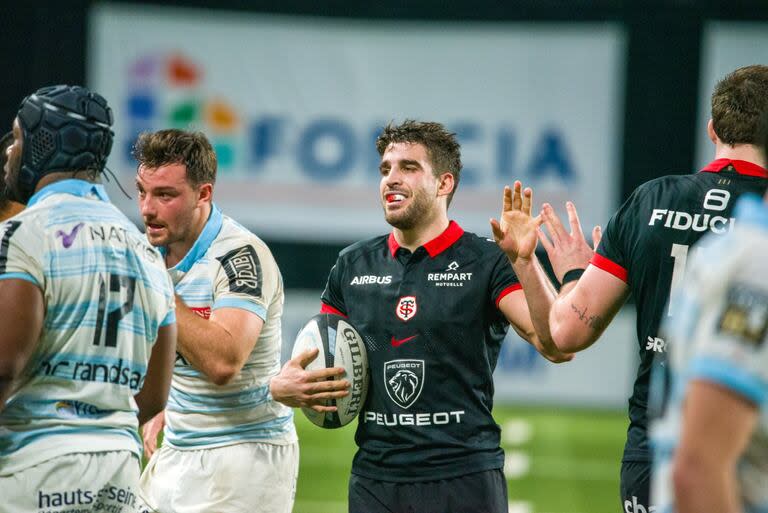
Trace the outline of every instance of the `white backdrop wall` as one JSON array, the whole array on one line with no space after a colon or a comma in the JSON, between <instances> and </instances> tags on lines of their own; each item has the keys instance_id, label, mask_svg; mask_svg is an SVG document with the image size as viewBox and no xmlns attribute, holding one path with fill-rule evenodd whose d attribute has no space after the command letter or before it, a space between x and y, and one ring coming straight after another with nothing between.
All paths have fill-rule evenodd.
<instances>
[{"instance_id":1,"label":"white backdrop wall","mask_svg":"<svg viewBox=\"0 0 768 513\"><path fill-rule=\"evenodd\" d=\"M714 159L714 147L706 134L706 125L711 116L711 95L716 83L738 67L755 64L768 65L768 22L733 22L711 21L705 25L703 32L701 74L697 130L696 163L698 170Z\"/></svg>"},{"instance_id":2,"label":"white backdrop wall","mask_svg":"<svg viewBox=\"0 0 768 513\"><path fill-rule=\"evenodd\" d=\"M115 111L116 146L108 164L124 182L132 183L136 167L129 150L138 132L170 127L202 129L216 145L220 165L215 198L225 211L267 239L348 241L387 231L378 201L378 159L373 142L382 124L407 118L438 120L457 132L462 143L464 170L451 213L467 230L489 234L488 218L499 211L502 186L518 179L536 188L536 200L562 206L567 198L577 202L584 225L605 224L617 205L625 44L624 29L617 23L474 23L332 20L142 6L99 4L90 13L88 84L108 98ZM113 192L112 198L136 217L134 203Z\"/></svg>"}]
</instances>

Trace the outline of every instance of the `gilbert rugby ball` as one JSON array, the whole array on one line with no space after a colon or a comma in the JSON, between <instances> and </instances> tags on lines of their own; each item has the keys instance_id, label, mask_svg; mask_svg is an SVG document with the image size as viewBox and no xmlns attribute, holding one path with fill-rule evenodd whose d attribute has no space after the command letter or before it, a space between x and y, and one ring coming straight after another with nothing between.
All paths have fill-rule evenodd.
<instances>
[{"instance_id":1,"label":"gilbert rugby ball","mask_svg":"<svg viewBox=\"0 0 768 513\"><path fill-rule=\"evenodd\" d=\"M318 357L307 365L306 370L317 370L325 368L340 367L345 369L346 375L337 379L347 379L351 384L348 395L341 398L327 400L327 406L337 406L337 412L318 412L306 407L301 410L313 424L325 428L339 428L351 422L360 412L365 402L368 388L368 363L367 354L363 340L355 328L344 318L338 315L321 313L311 318L296 337L292 352L292 358L306 350L315 348L319 349Z\"/></svg>"}]
</instances>

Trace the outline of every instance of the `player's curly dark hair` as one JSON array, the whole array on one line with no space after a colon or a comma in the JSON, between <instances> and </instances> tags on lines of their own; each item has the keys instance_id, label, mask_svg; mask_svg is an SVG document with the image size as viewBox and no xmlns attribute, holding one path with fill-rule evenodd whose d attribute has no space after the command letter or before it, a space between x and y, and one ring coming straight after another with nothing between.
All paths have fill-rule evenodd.
<instances>
[{"instance_id":1,"label":"player's curly dark hair","mask_svg":"<svg viewBox=\"0 0 768 513\"><path fill-rule=\"evenodd\" d=\"M157 168L165 165L176 164L182 164L186 166L186 179L195 186L206 183L215 183L217 167L217 161L214 149L206 137L202 132L188 131L176 129L167 129L158 131L141 133L133 149L133 155L140 165L146 168Z\"/></svg>"},{"instance_id":2,"label":"player's curly dark hair","mask_svg":"<svg viewBox=\"0 0 768 513\"><path fill-rule=\"evenodd\" d=\"M433 168L433 173L437 177L446 172L452 173L454 180L454 187L447 199L448 206L458 186L460 178L460 173L462 166L460 155L460 146L457 140L456 134L449 131L441 124L436 122L425 122L408 119L401 124L397 125L392 122L385 126L376 141L376 148L381 157L390 145L396 143L416 143L421 144L426 148L428 157Z\"/></svg>"},{"instance_id":3,"label":"player's curly dark hair","mask_svg":"<svg viewBox=\"0 0 768 513\"><path fill-rule=\"evenodd\" d=\"M725 77L716 85L712 95L712 117L714 131L722 142L730 145L741 144L759 144L759 125L761 116L768 108L768 66L762 65L752 65L736 69Z\"/></svg>"}]
</instances>

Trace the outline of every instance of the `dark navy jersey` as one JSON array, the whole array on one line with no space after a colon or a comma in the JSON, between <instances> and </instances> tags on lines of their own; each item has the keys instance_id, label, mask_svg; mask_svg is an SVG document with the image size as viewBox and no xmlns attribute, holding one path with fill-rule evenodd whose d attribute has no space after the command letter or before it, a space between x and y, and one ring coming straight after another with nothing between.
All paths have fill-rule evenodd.
<instances>
[{"instance_id":1,"label":"dark navy jersey","mask_svg":"<svg viewBox=\"0 0 768 513\"><path fill-rule=\"evenodd\" d=\"M378 237L352 245L341 252L322 296L323 310L348 316L365 340L369 360L370 384L366 403L360 415L355 439L359 449L354 459L352 472L369 478L387 481L435 480L503 467L504 456L500 444L500 429L491 415L494 389L492 375L509 324L497 306L502 298L521 287L507 258L494 242L463 231L453 220L443 234L411 253L398 245L393 235Z\"/></svg>"},{"instance_id":2,"label":"dark navy jersey","mask_svg":"<svg viewBox=\"0 0 768 513\"><path fill-rule=\"evenodd\" d=\"M647 437L649 382L653 366L666 364L666 342L659 330L663 319L674 314L674 302L669 303L670 294L679 286L684 275L689 248L707 233L723 234L733 227L732 210L737 198L745 192L764 193L768 184L768 171L748 161L717 159L697 174L666 176L640 185L609 222L593 260L592 264L622 279L627 283L636 302L638 347L640 363L629 405L630 424L624 455L624 461L649 461ZM667 373L660 369L659 375Z\"/></svg>"}]
</instances>

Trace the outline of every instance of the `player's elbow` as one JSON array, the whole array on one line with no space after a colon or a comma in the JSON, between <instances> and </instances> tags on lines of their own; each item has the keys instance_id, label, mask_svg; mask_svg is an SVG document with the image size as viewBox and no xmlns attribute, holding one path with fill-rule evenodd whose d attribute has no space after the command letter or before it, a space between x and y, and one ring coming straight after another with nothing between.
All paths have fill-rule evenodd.
<instances>
[{"instance_id":1,"label":"player's elbow","mask_svg":"<svg viewBox=\"0 0 768 513\"><path fill-rule=\"evenodd\" d=\"M217 386L223 386L229 384L240 372L241 366L233 362L226 362L222 361L213 366L207 373L210 380Z\"/></svg>"}]
</instances>

